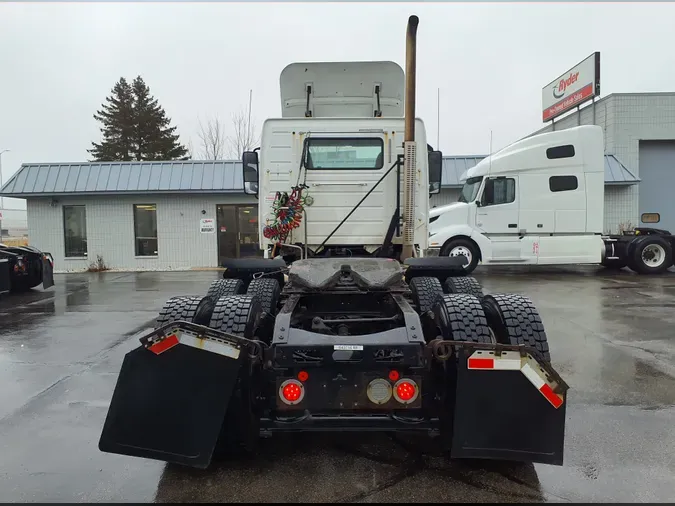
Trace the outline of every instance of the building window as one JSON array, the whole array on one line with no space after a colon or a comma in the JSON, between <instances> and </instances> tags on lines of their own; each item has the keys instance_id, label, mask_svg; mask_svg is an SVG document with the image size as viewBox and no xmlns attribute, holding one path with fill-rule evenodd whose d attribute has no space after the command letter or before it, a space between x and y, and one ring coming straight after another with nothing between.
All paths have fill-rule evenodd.
<instances>
[{"instance_id":1,"label":"building window","mask_svg":"<svg viewBox=\"0 0 675 506\"><path fill-rule=\"evenodd\" d=\"M310 169L328 169L359 170L363 169L378 170L384 166L384 141L380 138L354 138L337 137L333 138L307 138L307 150L305 168Z\"/></svg>"},{"instance_id":2,"label":"building window","mask_svg":"<svg viewBox=\"0 0 675 506\"><path fill-rule=\"evenodd\" d=\"M500 178L494 179L488 179L486 182L486 186L483 195L483 199L481 203L484 206L506 204L511 203L515 201L515 178Z\"/></svg>"},{"instance_id":3,"label":"building window","mask_svg":"<svg viewBox=\"0 0 675 506\"><path fill-rule=\"evenodd\" d=\"M553 176L549 178L549 187L551 192L557 192L575 190L578 188L578 181L576 176Z\"/></svg>"},{"instance_id":4,"label":"building window","mask_svg":"<svg viewBox=\"0 0 675 506\"><path fill-rule=\"evenodd\" d=\"M562 145L557 147L548 148L546 151L547 158L550 159L571 158L575 156L575 150L573 145Z\"/></svg>"},{"instance_id":5,"label":"building window","mask_svg":"<svg viewBox=\"0 0 675 506\"><path fill-rule=\"evenodd\" d=\"M134 208L135 247L135 252L136 256L158 256L157 226L156 204L136 204Z\"/></svg>"},{"instance_id":6,"label":"building window","mask_svg":"<svg viewBox=\"0 0 675 506\"><path fill-rule=\"evenodd\" d=\"M87 257L87 238L86 215L86 210L84 205L79 205L75 206L63 206L65 258L78 258Z\"/></svg>"}]
</instances>

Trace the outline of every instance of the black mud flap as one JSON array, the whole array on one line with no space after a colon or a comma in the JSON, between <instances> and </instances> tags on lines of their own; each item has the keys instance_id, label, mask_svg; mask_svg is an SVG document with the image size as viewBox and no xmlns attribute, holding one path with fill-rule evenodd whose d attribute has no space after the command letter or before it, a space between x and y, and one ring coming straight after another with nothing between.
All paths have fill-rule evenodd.
<instances>
[{"instance_id":1,"label":"black mud flap","mask_svg":"<svg viewBox=\"0 0 675 506\"><path fill-rule=\"evenodd\" d=\"M43 270L42 268L43 284L43 288L47 289L54 286L53 260L50 254L43 254L42 258Z\"/></svg>"},{"instance_id":2,"label":"black mud flap","mask_svg":"<svg viewBox=\"0 0 675 506\"><path fill-rule=\"evenodd\" d=\"M10 274L9 261L6 259L0 259L0 294L9 292L11 287L10 286Z\"/></svg>"},{"instance_id":3,"label":"black mud flap","mask_svg":"<svg viewBox=\"0 0 675 506\"><path fill-rule=\"evenodd\" d=\"M179 343L158 354L142 346L130 352L125 356L99 443L99 449L104 452L158 460L203 469L209 466L218 441L228 405L245 356L244 350L235 358L203 349L209 347L193 340L191 345Z\"/></svg>"},{"instance_id":4,"label":"black mud flap","mask_svg":"<svg viewBox=\"0 0 675 506\"><path fill-rule=\"evenodd\" d=\"M502 364L512 370L500 370L492 367L494 356L492 352L467 352L469 359L460 350L458 363L451 457L460 458L494 459L562 465L563 461L567 395L567 385L550 377L534 359L522 359L519 369L516 361L521 360L518 352L503 353L506 360L512 360L511 364ZM469 360L475 361L469 366Z\"/></svg>"}]
</instances>

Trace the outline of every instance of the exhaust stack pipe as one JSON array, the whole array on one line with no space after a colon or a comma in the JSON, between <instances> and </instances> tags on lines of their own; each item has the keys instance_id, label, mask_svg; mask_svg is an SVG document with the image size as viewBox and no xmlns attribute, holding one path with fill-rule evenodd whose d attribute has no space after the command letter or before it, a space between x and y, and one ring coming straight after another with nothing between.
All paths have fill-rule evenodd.
<instances>
[{"instance_id":1,"label":"exhaust stack pipe","mask_svg":"<svg viewBox=\"0 0 675 506\"><path fill-rule=\"evenodd\" d=\"M417 31L419 20L418 16L412 15L408 21L406 40L406 74L405 107L404 156L404 202L403 225L403 238L401 262L414 256L415 203L416 177L417 168L416 163L415 118L416 76L416 53Z\"/></svg>"}]
</instances>

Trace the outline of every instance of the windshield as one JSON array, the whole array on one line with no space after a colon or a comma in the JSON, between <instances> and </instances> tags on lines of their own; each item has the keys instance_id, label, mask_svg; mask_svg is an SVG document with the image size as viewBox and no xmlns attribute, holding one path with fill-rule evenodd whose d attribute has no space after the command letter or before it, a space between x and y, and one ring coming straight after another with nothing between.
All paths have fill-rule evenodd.
<instances>
[{"instance_id":1,"label":"windshield","mask_svg":"<svg viewBox=\"0 0 675 506\"><path fill-rule=\"evenodd\" d=\"M476 197L482 180L482 176L480 177L475 177L467 179L460 193L458 200L460 202L469 203L474 201Z\"/></svg>"},{"instance_id":2,"label":"windshield","mask_svg":"<svg viewBox=\"0 0 675 506\"><path fill-rule=\"evenodd\" d=\"M307 169L381 169L383 165L383 158L384 144L382 138L309 138L307 142L308 153L305 165Z\"/></svg>"}]
</instances>

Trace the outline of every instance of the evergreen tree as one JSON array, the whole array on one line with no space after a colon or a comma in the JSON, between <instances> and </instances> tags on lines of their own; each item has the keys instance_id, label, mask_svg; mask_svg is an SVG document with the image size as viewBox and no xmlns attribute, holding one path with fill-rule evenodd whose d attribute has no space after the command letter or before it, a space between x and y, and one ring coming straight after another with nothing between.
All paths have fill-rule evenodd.
<instances>
[{"instance_id":1,"label":"evergreen tree","mask_svg":"<svg viewBox=\"0 0 675 506\"><path fill-rule=\"evenodd\" d=\"M132 88L125 79L121 78L115 85L111 91L112 95L107 98L101 109L94 114L94 118L104 125L101 129L103 138L101 144L92 142L93 148L87 151L93 155L95 161L131 161L134 154L132 140L134 133L134 104Z\"/></svg>"},{"instance_id":2,"label":"evergreen tree","mask_svg":"<svg viewBox=\"0 0 675 506\"><path fill-rule=\"evenodd\" d=\"M103 123L103 140L101 144L93 143L93 149L88 151L94 155L96 161L159 160L184 159L188 149L179 142L179 136L175 133L176 127L170 125L170 120L158 102L151 94L149 88L139 75L130 86L123 77L112 90L113 96L106 99L108 103L93 117Z\"/></svg>"}]
</instances>

